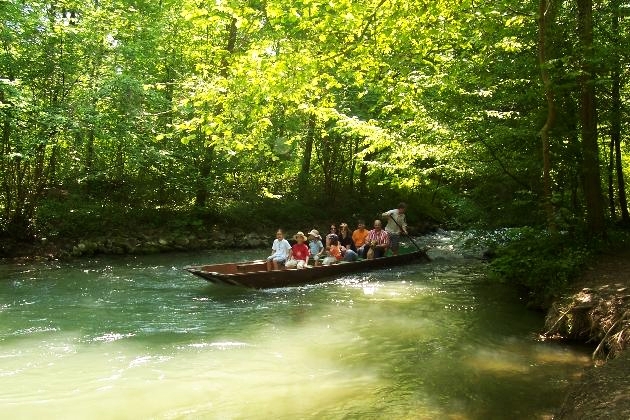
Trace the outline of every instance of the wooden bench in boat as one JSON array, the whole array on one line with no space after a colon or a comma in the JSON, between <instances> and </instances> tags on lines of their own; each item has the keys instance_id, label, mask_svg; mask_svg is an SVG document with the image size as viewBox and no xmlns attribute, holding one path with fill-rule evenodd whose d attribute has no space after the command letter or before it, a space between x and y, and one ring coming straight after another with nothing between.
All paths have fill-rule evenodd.
<instances>
[{"instance_id":1,"label":"wooden bench in boat","mask_svg":"<svg viewBox=\"0 0 630 420\"><path fill-rule=\"evenodd\" d=\"M236 263L236 271L240 273L256 272L263 271L267 271L266 261L261 260L259 261L254 261L240 264Z\"/></svg>"}]
</instances>

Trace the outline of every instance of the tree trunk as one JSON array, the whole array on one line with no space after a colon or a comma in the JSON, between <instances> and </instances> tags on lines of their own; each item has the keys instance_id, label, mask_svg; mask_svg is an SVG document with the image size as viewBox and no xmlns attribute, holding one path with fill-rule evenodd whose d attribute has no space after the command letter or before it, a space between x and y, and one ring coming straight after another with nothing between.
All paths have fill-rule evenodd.
<instances>
[{"instance_id":1,"label":"tree trunk","mask_svg":"<svg viewBox=\"0 0 630 420\"><path fill-rule=\"evenodd\" d=\"M356 158L359 148L361 141L360 137L356 137L352 142L350 147L351 147L350 159L348 178L348 186L351 197L355 195L355 177L357 162L357 158Z\"/></svg>"},{"instance_id":2,"label":"tree trunk","mask_svg":"<svg viewBox=\"0 0 630 420\"><path fill-rule=\"evenodd\" d=\"M12 149L10 144L11 132L11 127L8 115L4 114L4 119L2 125L2 145L0 157L0 175L2 178L2 193L0 195L3 199L0 205L3 208L5 216L5 220L9 220L12 198L12 191L10 179L13 171L10 170L11 165L10 154ZM5 102L4 93L0 88L0 102Z\"/></svg>"},{"instance_id":3,"label":"tree trunk","mask_svg":"<svg viewBox=\"0 0 630 420\"><path fill-rule=\"evenodd\" d=\"M50 155L48 159L47 174L44 187L56 184L57 178L57 167L59 150L59 146L55 143L51 149Z\"/></svg>"},{"instance_id":4,"label":"tree trunk","mask_svg":"<svg viewBox=\"0 0 630 420\"><path fill-rule=\"evenodd\" d=\"M114 174L116 182L121 182L124 180L125 172L125 150L123 140L117 138L117 142L115 156L115 166Z\"/></svg>"},{"instance_id":5,"label":"tree trunk","mask_svg":"<svg viewBox=\"0 0 630 420\"><path fill-rule=\"evenodd\" d=\"M304 199L307 195L309 191L309 187L312 155L316 124L316 119L314 115L310 115L308 122L308 129L304 151L302 159L301 170L298 179L299 195L300 199Z\"/></svg>"},{"instance_id":6,"label":"tree trunk","mask_svg":"<svg viewBox=\"0 0 630 420\"><path fill-rule=\"evenodd\" d=\"M228 76L229 63L227 57L234 52L237 36L237 19L233 17L230 22L228 26L228 34L227 41L226 50L228 54L224 55L221 61L221 75L227 78Z\"/></svg>"},{"instance_id":7,"label":"tree trunk","mask_svg":"<svg viewBox=\"0 0 630 420\"><path fill-rule=\"evenodd\" d=\"M374 157L374 153L370 151L363 159L359 175L359 193L361 202L367 194L367 184L368 172L369 168L366 162L372 160Z\"/></svg>"},{"instance_id":8,"label":"tree trunk","mask_svg":"<svg viewBox=\"0 0 630 420\"><path fill-rule=\"evenodd\" d=\"M198 166L198 172L195 199L195 206L201 208L206 207L209 196L208 182L213 164L214 154L214 146L209 147L204 147ZM203 140L200 141L203 145Z\"/></svg>"},{"instance_id":9,"label":"tree trunk","mask_svg":"<svg viewBox=\"0 0 630 420\"><path fill-rule=\"evenodd\" d=\"M95 137L94 128L92 127L88 130L87 139L87 143L85 147L85 159L84 168L85 174L88 178L93 174L94 160L94 147Z\"/></svg>"},{"instance_id":10,"label":"tree trunk","mask_svg":"<svg viewBox=\"0 0 630 420\"><path fill-rule=\"evenodd\" d=\"M317 149L319 153L319 159L322 169L324 182L323 191L325 196L331 203L335 203L339 183L338 174L340 170L339 163L339 150L338 146L340 143L339 137L331 130L329 130L327 135L324 135L317 144Z\"/></svg>"},{"instance_id":11,"label":"tree trunk","mask_svg":"<svg viewBox=\"0 0 630 420\"><path fill-rule=\"evenodd\" d=\"M622 107L620 95L621 85L621 64L619 51L615 49L613 61L612 82L612 90L611 95L612 99L611 110L611 146L614 147L618 194L619 194L619 204L621 212L622 221L625 225L630 223L623 171L621 149L621 125ZM612 5L613 9L613 18L611 27L613 40L616 49L619 47L621 41L619 35L620 7L620 0L614 0Z\"/></svg>"},{"instance_id":12,"label":"tree trunk","mask_svg":"<svg viewBox=\"0 0 630 420\"><path fill-rule=\"evenodd\" d=\"M581 93L580 99L581 105L580 115L581 121L582 151L583 157L582 170L586 209L587 227L590 234L596 236L604 234L605 223L600 173L598 146L597 117L595 90L595 78L593 62L593 33L592 0L577 0L579 36L582 50L582 57L580 81Z\"/></svg>"},{"instance_id":13,"label":"tree trunk","mask_svg":"<svg viewBox=\"0 0 630 420\"><path fill-rule=\"evenodd\" d=\"M555 19L555 2L552 0L540 0L539 6L538 27L539 31L538 48L538 56L544 88L547 105L547 118L540 132L542 147L543 169L543 197L545 213L547 218L547 226L549 231L553 233L557 231L557 227L555 219L555 210L553 206L552 199L551 161L550 150L550 131L554 126L556 118L556 110L555 97L553 89L551 77L547 66L548 54L548 32Z\"/></svg>"},{"instance_id":14,"label":"tree trunk","mask_svg":"<svg viewBox=\"0 0 630 420\"><path fill-rule=\"evenodd\" d=\"M609 144L609 153L607 170L608 192L609 209L611 220L615 220L616 216L616 210L614 188L614 171L615 165L614 156L615 150L614 146L614 142L611 137Z\"/></svg>"},{"instance_id":15,"label":"tree trunk","mask_svg":"<svg viewBox=\"0 0 630 420\"><path fill-rule=\"evenodd\" d=\"M208 179L211 172L214 158L214 146L206 146L205 143L206 136L198 128L197 136L197 140L203 150L198 166L198 176L196 182L195 206L200 207L206 207L209 195L208 183ZM219 71L222 77L228 78L229 62L227 57L234 52L237 36L237 19L233 17L227 27L227 40L225 49L227 53L222 58ZM224 110L220 103L214 111L215 115L219 115ZM206 28L207 37L209 32L208 28ZM209 57L206 54L206 59Z\"/></svg>"}]
</instances>

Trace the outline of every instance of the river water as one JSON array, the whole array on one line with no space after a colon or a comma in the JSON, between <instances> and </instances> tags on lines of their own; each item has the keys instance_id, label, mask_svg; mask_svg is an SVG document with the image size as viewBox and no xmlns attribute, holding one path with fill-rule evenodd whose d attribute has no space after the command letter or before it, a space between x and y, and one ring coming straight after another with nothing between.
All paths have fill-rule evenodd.
<instances>
[{"instance_id":1,"label":"river water","mask_svg":"<svg viewBox=\"0 0 630 420\"><path fill-rule=\"evenodd\" d=\"M325 419L547 419L561 403L568 384L590 362L586 350L535 340L543 322L542 314L526 310L516 293L506 286L490 282L483 276L479 260L465 258L449 249L442 238L434 238L433 262L340 277L319 285L259 291L211 285L181 270L184 265L266 257L266 250L191 253L118 258L102 257L68 263L7 264L0 266L0 412L5 419L60 418L67 419L295 419L302 418Z\"/></svg>"}]
</instances>

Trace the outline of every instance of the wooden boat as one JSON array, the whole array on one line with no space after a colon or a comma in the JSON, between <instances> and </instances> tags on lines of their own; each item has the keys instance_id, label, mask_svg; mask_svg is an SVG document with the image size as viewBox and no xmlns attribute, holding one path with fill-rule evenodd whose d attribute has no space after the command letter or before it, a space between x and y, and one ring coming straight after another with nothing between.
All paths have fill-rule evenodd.
<instances>
[{"instance_id":1,"label":"wooden boat","mask_svg":"<svg viewBox=\"0 0 630 420\"><path fill-rule=\"evenodd\" d=\"M348 273L365 271L416 262L427 262L431 260L424 251L419 250L412 252L388 257L352 262L341 262L327 266L322 266L300 269L286 269L267 271L266 260L261 260L197 266L190 266L183 268L191 273L213 283L234 286L240 286L257 289L274 288L324 282L335 276Z\"/></svg>"}]
</instances>

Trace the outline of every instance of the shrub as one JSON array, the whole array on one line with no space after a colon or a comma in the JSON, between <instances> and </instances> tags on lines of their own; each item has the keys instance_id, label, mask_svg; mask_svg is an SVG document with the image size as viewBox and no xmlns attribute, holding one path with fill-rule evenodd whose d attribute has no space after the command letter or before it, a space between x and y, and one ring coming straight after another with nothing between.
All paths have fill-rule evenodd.
<instances>
[{"instance_id":1,"label":"shrub","mask_svg":"<svg viewBox=\"0 0 630 420\"><path fill-rule=\"evenodd\" d=\"M525 288L529 295L529 304L538 307L547 307L553 299L562 293L574 278L578 275L590 258L593 252L593 245L588 245L586 241L564 234L551 235L547 232L528 228L512 230L512 236L507 243L497 248L496 257L490 264L490 276L505 281L512 282Z\"/></svg>"}]
</instances>

